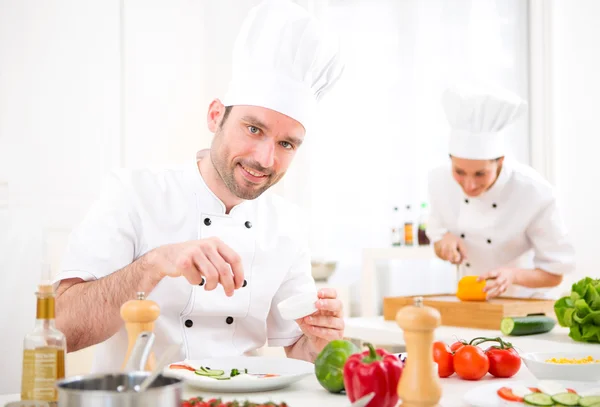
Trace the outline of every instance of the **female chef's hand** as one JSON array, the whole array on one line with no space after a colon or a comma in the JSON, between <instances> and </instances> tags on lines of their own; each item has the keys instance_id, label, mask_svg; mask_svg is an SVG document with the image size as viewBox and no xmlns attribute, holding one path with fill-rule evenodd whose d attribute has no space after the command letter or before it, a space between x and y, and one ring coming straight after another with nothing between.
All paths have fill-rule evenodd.
<instances>
[{"instance_id":1,"label":"female chef's hand","mask_svg":"<svg viewBox=\"0 0 600 407\"><path fill-rule=\"evenodd\" d=\"M479 276L478 281L488 280L484 289L487 293L487 298L493 298L502 294L514 283L516 270L512 268L499 268L483 274Z\"/></svg>"},{"instance_id":2,"label":"female chef's hand","mask_svg":"<svg viewBox=\"0 0 600 407\"><path fill-rule=\"evenodd\" d=\"M466 253L467 255L466 247L462 239L448 232L444 236L441 240L435 243L436 250L440 258L449 262L453 264L459 264L466 260Z\"/></svg>"},{"instance_id":3,"label":"female chef's hand","mask_svg":"<svg viewBox=\"0 0 600 407\"><path fill-rule=\"evenodd\" d=\"M155 261L161 277L185 277L191 284L198 285L204 283L205 290L213 290L221 283L227 296L233 295L234 290L242 287L244 280L244 274L240 256L216 237L209 238L162 246L153 250L151 261Z\"/></svg>"},{"instance_id":4,"label":"female chef's hand","mask_svg":"<svg viewBox=\"0 0 600 407\"><path fill-rule=\"evenodd\" d=\"M342 302L338 299L336 290L332 288L324 288L318 291L319 299L316 304L318 311L306 317L296 320L305 335L316 352L320 352L330 341L343 338L345 325L343 317L343 307Z\"/></svg>"}]
</instances>

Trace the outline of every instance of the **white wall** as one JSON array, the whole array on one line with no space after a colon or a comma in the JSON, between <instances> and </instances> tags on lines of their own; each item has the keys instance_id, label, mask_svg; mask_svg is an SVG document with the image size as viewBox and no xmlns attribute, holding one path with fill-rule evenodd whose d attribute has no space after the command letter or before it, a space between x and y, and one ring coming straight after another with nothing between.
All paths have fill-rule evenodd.
<instances>
[{"instance_id":1,"label":"white wall","mask_svg":"<svg viewBox=\"0 0 600 407\"><path fill-rule=\"evenodd\" d=\"M120 84L119 63L119 0L96 2L77 2L62 0L42 3L30 0L3 0L0 4L0 183L5 185L5 205L0 210L0 302L2 335L0 339L0 365L5 366L0 382L0 393L19 392L23 336L33 328L35 317L35 286L40 280L42 258L41 237L43 232L48 240L48 250L55 269L70 229L76 220L82 215L93 198L100 178L105 171L118 163L119 153Z\"/></svg>"},{"instance_id":2,"label":"white wall","mask_svg":"<svg viewBox=\"0 0 600 407\"><path fill-rule=\"evenodd\" d=\"M566 217L577 251L578 275L584 275L600 277L597 231L600 230L600 194L597 189L600 184L599 162L600 140L600 53L598 49L598 42L600 38L600 3L596 0L584 0L570 1L554 0L553 5L552 22L553 60L554 134L557 140L556 151L556 170L557 186L564 204Z\"/></svg>"}]
</instances>

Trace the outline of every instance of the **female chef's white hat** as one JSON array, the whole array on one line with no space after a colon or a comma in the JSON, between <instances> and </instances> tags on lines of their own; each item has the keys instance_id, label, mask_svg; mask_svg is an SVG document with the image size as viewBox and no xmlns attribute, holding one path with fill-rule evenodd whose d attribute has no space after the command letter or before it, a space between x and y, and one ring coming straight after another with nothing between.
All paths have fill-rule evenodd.
<instances>
[{"instance_id":1,"label":"female chef's white hat","mask_svg":"<svg viewBox=\"0 0 600 407\"><path fill-rule=\"evenodd\" d=\"M250 105L268 108L289 116L302 124L307 132L311 126L318 101L340 77L344 67L340 57L340 50L337 38L326 30L307 10L289 0L265 0L251 10L242 25L234 45L232 57L232 77L227 93L223 100L223 105Z\"/></svg>"},{"instance_id":2,"label":"female chef's white hat","mask_svg":"<svg viewBox=\"0 0 600 407\"><path fill-rule=\"evenodd\" d=\"M491 87L479 88L468 86L456 86L446 90L442 97L442 104L451 129L449 144L449 154L458 158L482 160L493 159L505 156L506 152L505 141L505 129L523 115L527 109L527 103L516 95L506 90Z\"/></svg>"}]
</instances>

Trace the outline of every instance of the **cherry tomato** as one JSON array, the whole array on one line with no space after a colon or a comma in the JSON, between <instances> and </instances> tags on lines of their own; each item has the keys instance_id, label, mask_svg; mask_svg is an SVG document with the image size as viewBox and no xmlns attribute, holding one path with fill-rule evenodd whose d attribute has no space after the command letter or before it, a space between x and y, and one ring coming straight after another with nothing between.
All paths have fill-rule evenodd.
<instances>
[{"instance_id":1,"label":"cherry tomato","mask_svg":"<svg viewBox=\"0 0 600 407\"><path fill-rule=\"evenodd\" d=\"M487 374L490 364L488 357L483 350L476 346L470 345L465 345L457 350L454 356L454 367L455 371L460 378L467 380L478 380L482 378Z\"/></svg>"},{"instance_id":2,"label":"cherry tomato","mask_svg":"<svg viewBox=\"0 0 600 407\"><path fill-rule=\"evenodd\" d=\"M513 393L512 389L511 389L507 387L501 387L497 392L498 395L502 398L508 401L511 401L522 402L524 399L518 396Z\"/></svg>"},{"instance_id":3,"label":"cherry tomato","mask_svg":"<svg viewBox=\"0 0 600 407\"><path fill-rule=\"evenodd\" d=\"M466 344L460 341L456 341L458 342L454 342L450 347L450 348L453 353L457 351L459 349L465 345Z\"/></svg>"},{"instance_id":4,"label":"cherry tomato","mask_svg":"<svg viewBox=\"0 0 600 407\"><path fill-rule=\"evenodd\" d=\"M438 371L439 377L445 378L451 376L454 372L453 355L449 347L444 342L440 341L436 341L433 345L433 356L434 360L438 365Z\"/></svg>"},{"instance_id":5,"label":"cherry tomato","mask_svg":"<svg viewBox=\"0 0 600 407\"><path fill-rule=\"evenodd\" d=\"M515 375L519 370L521 366L521 361L520 357L514 348L501 349L494 347L490 347L485 352L489 360L489 373L495 377L504 378L509 378Z\"/></svg>"}]
</instances>

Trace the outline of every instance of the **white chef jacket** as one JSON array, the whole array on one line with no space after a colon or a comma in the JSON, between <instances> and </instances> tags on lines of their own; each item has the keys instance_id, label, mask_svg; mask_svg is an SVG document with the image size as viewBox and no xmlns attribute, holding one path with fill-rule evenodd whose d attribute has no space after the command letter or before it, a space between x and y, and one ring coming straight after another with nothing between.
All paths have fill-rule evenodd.
<instances>
[{"instance_id":1,"label":"white chef jacket","mask_svg":"<svg viewBox=\"0 0 600 407\"><path fill-rule=\"evenodd\" d=\"M72 233L57 281L77 277L87 281L97 280L119 270L154 248L164 245L216 236L241 256L246 286L235 291L233 297L227 297L221 285L209 292L202 287L191 285L184 277L163 279L147 297L159 305L161 311L154 330L156 337L153 349L157 357L171 343L183 344L181 357L192 360L209 357L238 356L255 350L267 342L269 346L287 346L296 342L302 334L296 322L283 320L277 308L278 303L294 294L317 291L312 277L306 233L300 211L268 191L255 200L245 201L226 214L224 205L208 188L198 170L196 159L180 168L159 171L141 170L122 170L113 174L100 198L93 206L83 221ZM120 369L126 355L128 342L126 330L123 326L114 336L97 346L93 371L112 371ZM93 312L103 312L99 303Z\"/></svg>"},{"instance_id":2,"label":"white chef jacket","mask_svg":"<svg viewBox=\"0 0 600 407\"><path fill-rule=\"evenodd\" d=\"M467 252L467 260L461 265L461 275L479 275L500 267L539 268L553 274L566 274L574 271L575 266L573 246L561 218L553 187L534 170L507 157L496 181L490 189L476 198L466 196L457 182L453 179L451 165L445 165L432 170L429 179L429 198L432 206L426 233L432 242L438 242L447 231L463 239ZM562 289L530 289L514 286L503 295L522 297L557 297Z\"/></svg>"}]
</instances>

